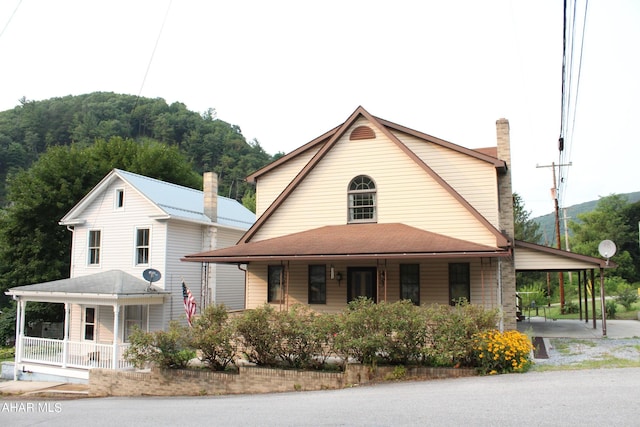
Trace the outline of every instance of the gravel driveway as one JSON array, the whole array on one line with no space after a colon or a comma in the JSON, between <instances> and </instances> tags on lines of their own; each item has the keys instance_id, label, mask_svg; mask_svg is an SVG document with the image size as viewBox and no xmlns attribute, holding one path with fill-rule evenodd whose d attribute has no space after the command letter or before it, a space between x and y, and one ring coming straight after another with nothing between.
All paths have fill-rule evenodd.
<instances>
[{"instance_id":1,"label":"gravel driveway","mask_svg":"<svg viewBox=\"0 0 640 427\"><path fill-rule=\"evenodd\" d=\"M544 340L549 358L547 359L535 359L535 365L574 365L593 360L605 360L614 358L630 360L640 362L640 338L616 339L600 338L596 339L576 338L545 338Z\"/></svg>"}]
</instances>

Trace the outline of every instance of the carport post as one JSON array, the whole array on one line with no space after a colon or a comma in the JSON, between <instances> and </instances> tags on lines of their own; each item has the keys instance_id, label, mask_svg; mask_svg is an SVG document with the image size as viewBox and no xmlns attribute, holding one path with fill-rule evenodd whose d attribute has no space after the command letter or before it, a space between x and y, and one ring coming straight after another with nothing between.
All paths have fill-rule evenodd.
<instances>
[{"instance_id":1,"label":"carport post","mask_svg":"<svg viewBox=\"0 0 640 427\"><path fill-rule=\"evenodd\" d=\"M603 336L606 336L606 311L605 302L604 279L604 270L601 266L600 271L600 288L601 300L602 322L602 330Z\"/></svg>"},{"instance_id":2,"label":"carport post","mask_svg":"<svg viewBox=\"0 0 640 427\"><path fill-rule=\"evenodd\" d=\"M591 298L592 296L592 313L593 325L593 329L597 329L596 320L596 316L595 295L595 278L594 269L591 269L591 273L590 275L592 287Z\"/></svg>"}]
</instances>

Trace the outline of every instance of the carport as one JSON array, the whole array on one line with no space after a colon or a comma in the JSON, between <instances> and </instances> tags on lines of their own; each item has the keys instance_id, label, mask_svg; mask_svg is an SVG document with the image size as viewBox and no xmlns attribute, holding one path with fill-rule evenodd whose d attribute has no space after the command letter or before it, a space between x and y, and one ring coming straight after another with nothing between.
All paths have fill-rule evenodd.
<instances>
[{"instance_id":1,"label":"carport","mask_svg":"<svg viewBox=\"0 0 640 427\"><path fill-rule=\"evenodd\" d=\"M531 271L544 272L576 272L578 277L578 293L581 321L584 315L585 322L589 323L589 311L588 284L592 284L591 299L591 308L593 329L598 328L595 316L596 311L595 282L595 271L599 270L600 286L600 301L602 317L602 335L606 337L606 320L604 278L604 269L614 268L618 266L613 262L598 258L578 254L527 242L516 240L514 254L515 272Z\"/></svg>"}]
</instances>

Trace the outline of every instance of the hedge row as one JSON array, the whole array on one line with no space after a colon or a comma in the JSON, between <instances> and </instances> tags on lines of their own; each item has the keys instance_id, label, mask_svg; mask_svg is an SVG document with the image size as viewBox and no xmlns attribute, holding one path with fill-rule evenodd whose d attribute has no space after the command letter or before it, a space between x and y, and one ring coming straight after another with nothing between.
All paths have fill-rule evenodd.
<instances>
[{"instance_id":1,"label":"hedge row","mask_svg":"<svg viewBox=\"0 0 640 427\"><path fill-rule=\"evenodd\" d=\"M349 361L372 365L381 364L444 366L475 366L488 373L495 371L515 371L511 365L502 369L494 362L490 367L485 367L487 359L485 354L489 340L501 339L496 329L498 310L488 310L472 304L416 306L409 301L376 304L364 298L350 303L343 312L333 314L312 312L307 306L297 305L286 311L278 311L269 305L246 311L236 317L230 318L224 306L210 306L193 323L192 329L173 322L168 330L148 333L137 330L130 338L131 345L124 357L138 367L151 362L163 367L174 368L185 367L197 354L207 367L214 370L223 370L234 366L239 357L261 366L275 366L306 369L321 369L341 367ZM519 357L529 359L529 354L521 355L523 347L516 349ZM521 363L516 370L525 370L528 364Z\"/></svg>"}]
</instances>

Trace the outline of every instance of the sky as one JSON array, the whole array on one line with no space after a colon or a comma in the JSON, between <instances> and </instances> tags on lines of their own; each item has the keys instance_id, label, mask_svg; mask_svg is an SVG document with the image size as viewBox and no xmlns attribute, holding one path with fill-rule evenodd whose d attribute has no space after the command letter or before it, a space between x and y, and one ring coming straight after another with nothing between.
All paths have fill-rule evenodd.
<instances>
[{"instance_id":1,"label":"sky","mask_svg":"<svg viewBox=\"0 0 640 427\"><path fill-rule=\"evenodd\" d=\"M554 183L551 164L572 164L557 170L561 208L611 195L640 191L638 128L640 117L640 0L590 0L584 20L585 0L577 0L573 61L565 61L572 80L565 81L567 110L562 108L563 32L563 0L460 0L436 1L376 0L272 1L154 0L1 0L0 5L0 112L19 106L19 99L37 100L104 91L184 103L190 111L203 112L213 107L219 119L238 126L248 141L257 140L267 153L289 152L345 121L359 105L371 114L471 149L496 145L495 121L504 117L510 121L513 191L519 193L532 218L552 212L555 206L550 191ZM557 151L563 113L565 144L563 156Z\"/></svg>"}]
</instances>

